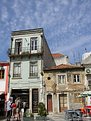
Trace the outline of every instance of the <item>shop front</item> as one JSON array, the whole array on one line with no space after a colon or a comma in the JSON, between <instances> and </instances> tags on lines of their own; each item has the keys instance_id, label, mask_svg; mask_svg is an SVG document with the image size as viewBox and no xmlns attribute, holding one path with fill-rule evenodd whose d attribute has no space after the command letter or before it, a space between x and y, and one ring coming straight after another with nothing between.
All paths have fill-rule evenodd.
<instances>
[{"instance_id":1,"label":"shop front","mask_svg":"<svg viewBox=\"0 0 91 121\"><path fill-rule=\"evenodd\" d=\"M14 100L19 97L20 98L22 102L26 102L26 107L29 108L29 89L12 89L11 93L11 97L13 97L13 101Z\"/></svg>"},{"instance_id":2,"label":"shop front","mask_svg":"<svg viewBox=\"0 0 91 121\"><path fill-rule=\"evenodd\" d=\"M0 93L0 116L4 116L5 114L5 94L4 93Z\"/></svg>"}]
</instances>

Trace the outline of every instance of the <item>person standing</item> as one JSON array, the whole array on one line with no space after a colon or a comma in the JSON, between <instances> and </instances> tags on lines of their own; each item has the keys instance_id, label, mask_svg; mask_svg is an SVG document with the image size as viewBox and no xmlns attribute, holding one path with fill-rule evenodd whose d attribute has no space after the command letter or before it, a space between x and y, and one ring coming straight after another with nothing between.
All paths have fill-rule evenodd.
<instances>
[{"instance_id":1,"label":"person standing","mask_svg":"<svg viewBox=\"0 0 91 121\"><path fill-rule=\"evenodd\" d=\"M11 121L10 120L12 114L12 110L11 106L12 102L12 98L9 98L8 102L7 100L7 121Z\"/></svg>"},{"instance_id":2,"label":"person standing","mask_svg":"<svg viewBox=\"0 0 91 121\"><path fill-rule=\"evenodd\" d=\"M12 116L14 117L16 110L16 103L14 101L11 106L12 110Z\"/></svg>"}]
</instances>

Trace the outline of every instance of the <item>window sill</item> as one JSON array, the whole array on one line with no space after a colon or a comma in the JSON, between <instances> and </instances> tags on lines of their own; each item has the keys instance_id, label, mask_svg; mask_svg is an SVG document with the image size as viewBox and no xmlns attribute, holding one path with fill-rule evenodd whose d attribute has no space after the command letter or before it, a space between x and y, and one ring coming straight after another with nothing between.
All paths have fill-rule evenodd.
<instances>
[{"instance_id":1,"label":"window sill","mask_svg":"<svg viewBox=\"0 0 91 121\"><path fill-rule=\"evenodd\" d=\"M65 83L59 83L56 85L65 85Z\"/></svg>"},{"instance_id":2,"label":"window sill","mask_svg":"<svg viewBox=\"0 0 91 121\"><path fill-rule=\"evenodd\" d=\"M73 84L83 84L80 82L73 82Z\"/></svg>"},{"instance_id":3,"label":"window sill","mask_svg":"<svg viewBox=\"0 0 91 121\"><path fill-rule=\"evenodd\" d=\"M33 79L38 78L39 80L39 77L29 77L29 79Z\"/></svg>"},{"instance_id":4,"label":"window sill","mask_svg":"<svg viewBox=\"0 0 91 121\"><path fill-rule=\"evenodd\" d=\"M14 77L11 79L23 79L20 77Z\"/></svg>"}]
</instances>

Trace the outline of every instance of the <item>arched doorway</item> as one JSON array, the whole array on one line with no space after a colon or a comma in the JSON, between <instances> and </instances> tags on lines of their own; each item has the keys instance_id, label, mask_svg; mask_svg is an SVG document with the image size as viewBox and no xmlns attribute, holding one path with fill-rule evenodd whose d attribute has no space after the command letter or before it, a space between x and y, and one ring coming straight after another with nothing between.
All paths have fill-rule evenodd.
<instances>
[{"instance_id":1,"label":"arched doorway","mask_svg":"<svg viewBox=\"0 0 91 121\"><path fill-rule=\"evenodd\" d=\"M47 96L47 110L48 112L52 112L53 111L52 106L52 96L53 95L49 94Z\"/></svg>"}]
</instances>

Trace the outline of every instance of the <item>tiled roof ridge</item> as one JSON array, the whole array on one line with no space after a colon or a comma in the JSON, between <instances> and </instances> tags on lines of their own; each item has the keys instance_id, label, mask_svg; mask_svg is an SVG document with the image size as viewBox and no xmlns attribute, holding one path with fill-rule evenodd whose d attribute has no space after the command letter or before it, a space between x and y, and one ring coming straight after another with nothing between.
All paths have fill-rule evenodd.
<instances>
[{"instance_id":1,"label":"tiled roof ridge","mask_svg":"<svg viewBox=\"0 0 91 121\"><path fill-rule=\"evenodd\" d=\"M51 67L46 69L46 70L50 70L61 69L65 69L78 68L82 68L83 66L74 65L70 64L59 64L61 65L53 66Z\"/></svg>"},{"instance_id":2,"label":"tiled roof ridge","mask_svg":"<svg viewBox=\"0 0 91 121\"><path fill-rule=\"evenodd\" d=\"M52 55L54 58L63 57L64 55L65 54L57 53L52 53Z\"/></svg>"}]
</instances>

